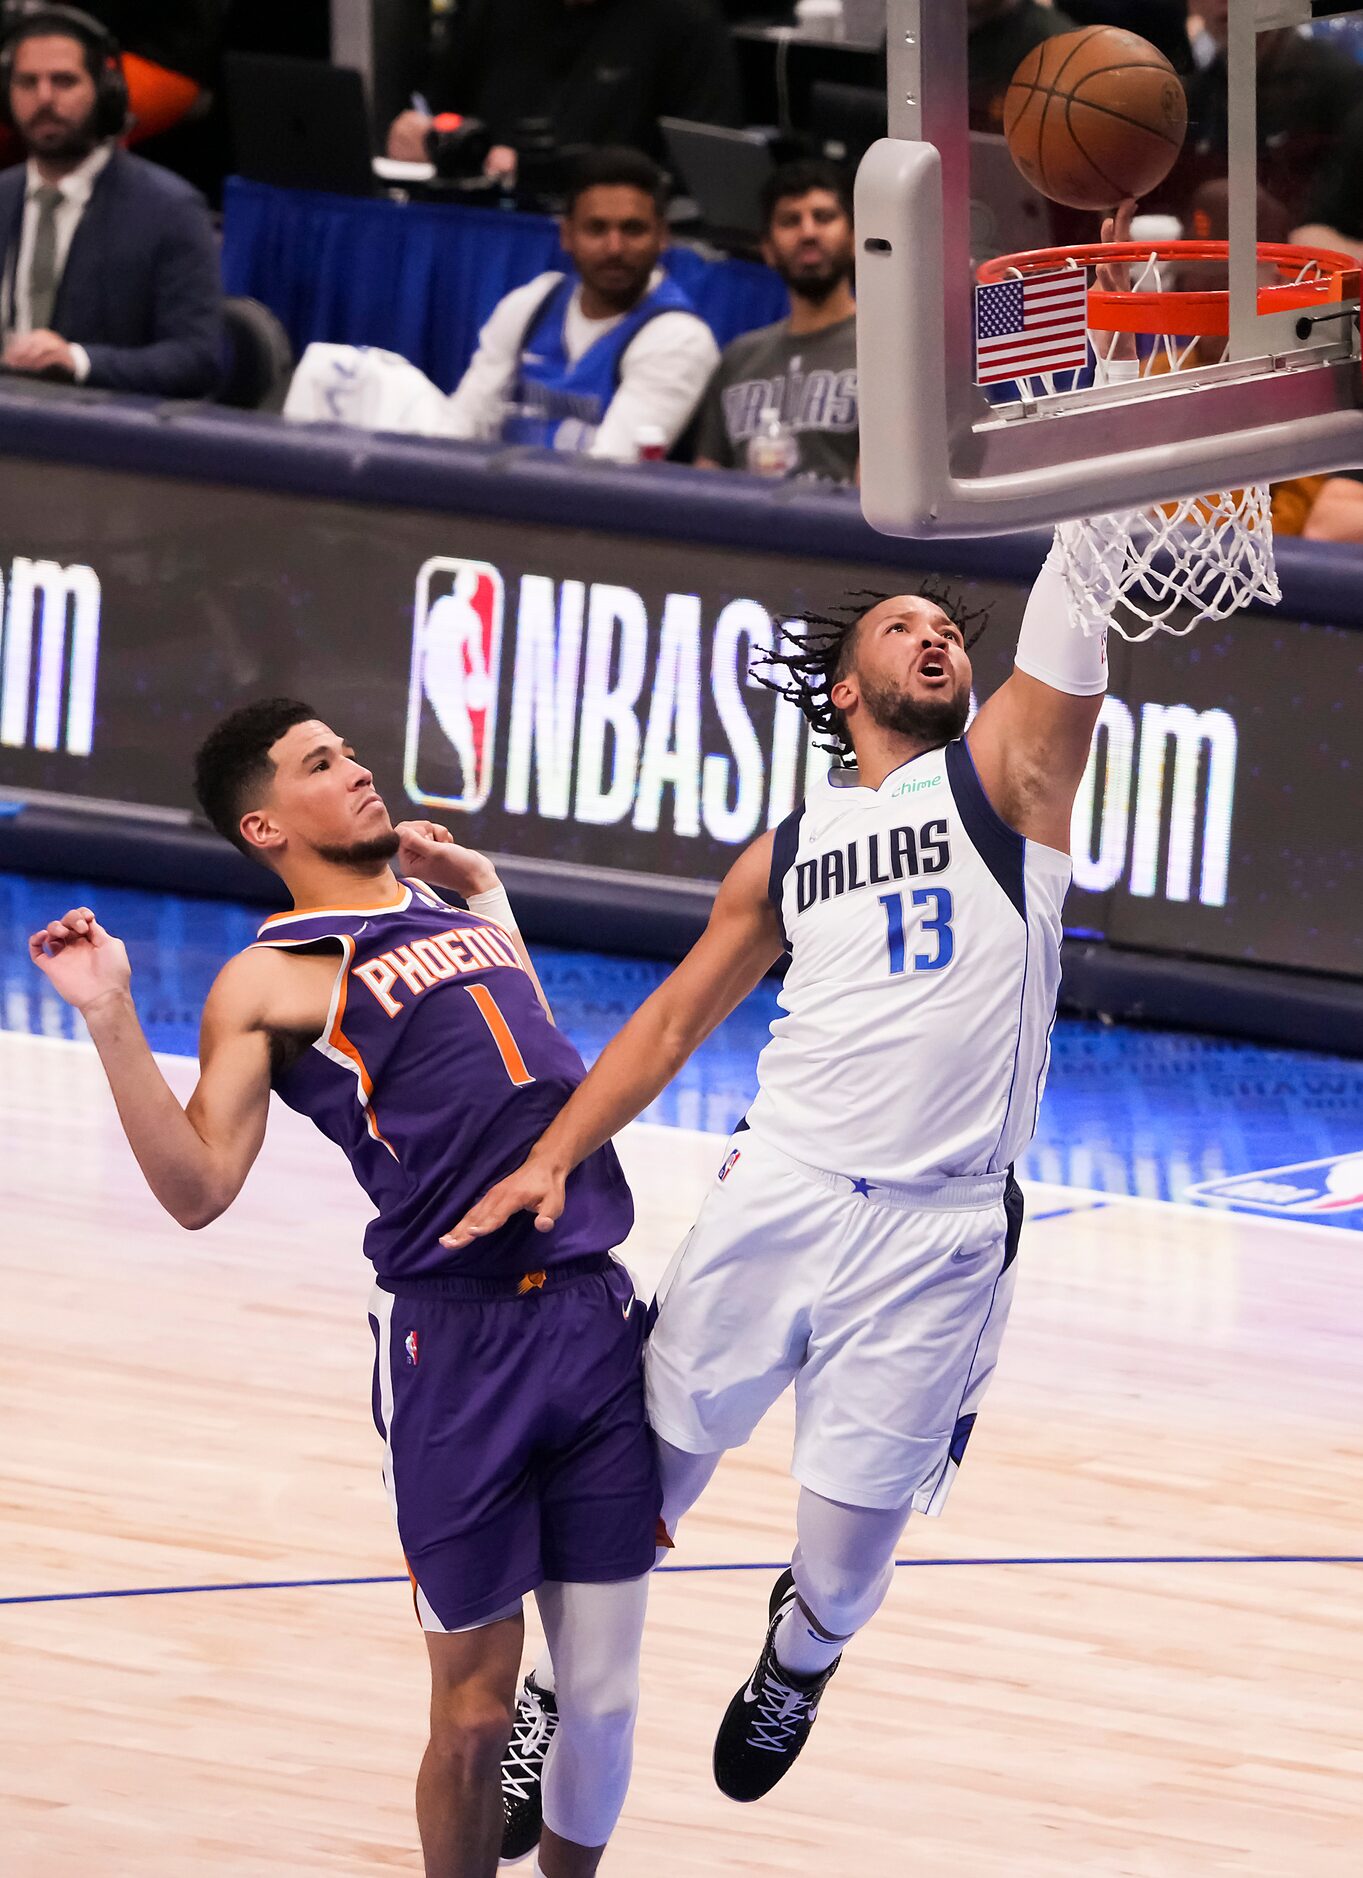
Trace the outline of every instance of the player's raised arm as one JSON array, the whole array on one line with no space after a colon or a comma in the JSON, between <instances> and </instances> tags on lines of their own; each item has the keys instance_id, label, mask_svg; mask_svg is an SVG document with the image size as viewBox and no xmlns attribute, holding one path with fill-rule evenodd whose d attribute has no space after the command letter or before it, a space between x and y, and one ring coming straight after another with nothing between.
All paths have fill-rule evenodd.
<instances>
[{"instance_id":1,"label":"player's raised arm","mask_svg":"<svg viewBox=\"0 0 1363 1878\"><path fill-rule=\"evenodd\" d=\"M99 925L92 910L81 906L29 937L30 958L60 993L83 1016L108 1079L129 1144L155 1197L180 1225L195 1230L217 1217L238 1193L263 1141L269 1098L269 1037L252 1017L253 983L261 968L257 961L234 960L219 977L205 1009L201 1043L201 1079L187 1109L181 1106L157 1064L140 1025L131 992L129 964L124 944Z\"/></svg>"},{"instance_id":2,"label":"player's raised arm","mask_svg":"<svg viewBox=\"0 0 1363 1878\"><path fill-rule=\"evenodd\" d=\"M968 736L972 755L993 807L1019 832L1050 847L1068 851L1073 802L1083 775L1108 678L1105 634L1089 636L1070 622L1061 551L1057 540L1034 586L1023 620L1013 674L982 708ZM1097 362L1100 376L1113 380L1138 374L1134 338L1126 333L1111 335ZM1129 243L1136 202L1128 198L1102 225L1102 242ZM1129 289L1129 267L1111 265L1097 269L1098 285L1108 291Z\"/></svg>"},{"instance_id":3,"label":"player's raised arm","mask_svg":"<svg viewBox=\"0 0 1363 1878\"><path fill-rule=\"evenodd\" d=\"M395 831L401 843L395 862L396 873L438 888L449 888L463 896L471 911L494 920L504 927L514 946L547 1017L553 1023L553 1013L516 920L507 893L492 863L481 853L458 845L449 829L430 821L418 820L396 824Z\"/></svg>"},{"instance_id":4,"label":"player's raised arm","mask_svg":"<svg viewBox=\"0 0 1363 1878\"><path fill-rule=\"evenodd\" d=\"M778 919L768 897L773 839L769 833L746 849L721 886L705 932L677 968L618 1033L521 1167L494 1187L441 1240L453 1250L498 1229L517 1211L533 1211L538 1229L549 1230L563 1210L565 1182L572 1169L638 1115L661 1092L691 1054L775 964L785 947Z\"/></svg>"},{"instance_id":5,"label":"player's raised arm","mask_svg":"<svg viewBox=\"0 0 1363 1878\"><path fill-rule=\"evenodd\" d=\"M1013 673L980 710L966 738L990 803L1003 819L1026 838L1068 852L1072 811L1108 682L1106 634L1089 636L1070 623L1058 548L1053 548L1030 595L1020 635Z\"/></svg>"}]
</instances>

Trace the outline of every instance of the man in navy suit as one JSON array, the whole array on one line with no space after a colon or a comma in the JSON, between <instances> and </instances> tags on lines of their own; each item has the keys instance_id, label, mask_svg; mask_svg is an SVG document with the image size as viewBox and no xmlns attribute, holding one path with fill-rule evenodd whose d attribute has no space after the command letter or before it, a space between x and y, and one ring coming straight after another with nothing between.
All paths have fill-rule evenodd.
<instances>
[{"instance_id":1,"label":"man in navy suit","mask_svg":"<svg viewBox=\"0 0 1363 1878\"><path fill-rule=\"evenodd\" d=\"M117 47L95 20L56 5L23 17L5 45L6 107L29 160L0 177L0 362L12 370L62 377L96 387L183 398L209 395L219 377L222 298L216 247L206 205L182 179L117 147L107 88L115 81Z\"/></svg>"}]
</instances>

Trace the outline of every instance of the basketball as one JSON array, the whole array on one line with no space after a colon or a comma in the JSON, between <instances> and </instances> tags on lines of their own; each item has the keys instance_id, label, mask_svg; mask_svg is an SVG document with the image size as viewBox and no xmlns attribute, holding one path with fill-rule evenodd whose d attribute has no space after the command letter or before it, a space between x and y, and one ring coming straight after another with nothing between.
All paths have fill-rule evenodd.
<instances>
[{"instance_id":1,"label":"basketball","mask_svg":"<svg viewBox=\"0 0 1363 1878\"><path fill-rule=\"evenodd\" d=\"M1125 197L1141 198L1166 178L1180 153L1187 130L1187 99L1177 72L1157 48L1133 32L1101 25L1050 38L1032 50L1017 68L1005 99L1004 130L1013 159L1024 176L1045 196L1066 206L1095 211L1111 210Z\"/></svg>"}]
</instances>

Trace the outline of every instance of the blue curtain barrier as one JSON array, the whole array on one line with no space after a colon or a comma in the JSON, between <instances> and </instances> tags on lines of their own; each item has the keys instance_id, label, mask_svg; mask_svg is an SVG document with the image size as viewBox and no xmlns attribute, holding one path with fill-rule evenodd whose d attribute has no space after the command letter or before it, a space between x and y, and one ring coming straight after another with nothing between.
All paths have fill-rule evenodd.
<instances>
[{"instance_id":1,"label":"blue curtain barrier","mask_svg":"<svg viewBox=\"0 0 1363 1878\"><path fill-rule=\"evenodd\" d=\"M356 198L278 189L232 177L225 189L223 271L227 293L255 297L276 311L299 354L313 340L381 347L406 357L446 391L454 388L473 354L481 326L504 295L550 268L566 265L554 219L510 211ZM675 246L664 257L668 273L690 296L722 347L739 334L781 319L789 309L785 289L774 272L742 260L710 261L691 248Z\"/></svg>"}]
</instances>

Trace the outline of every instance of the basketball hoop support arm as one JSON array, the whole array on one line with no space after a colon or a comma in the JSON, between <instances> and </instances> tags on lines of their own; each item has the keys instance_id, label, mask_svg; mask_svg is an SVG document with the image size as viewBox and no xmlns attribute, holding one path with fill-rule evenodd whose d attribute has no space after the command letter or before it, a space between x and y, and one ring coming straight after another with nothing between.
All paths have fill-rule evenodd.
<instances>
[{"instance_id":1,"label":"basketball hoop support arm","mask_svg":"<svg viewBox=\"0 0 1363 1878\"><path fill-rule=\"evenodd\" d=\"M1036 406L993 408L974 384L966 0L888 0L889 136L869 150L856 181L862 501L867 520L882 533L901 536L986 535L1160 502L1239 482L1279 480L1363 461L1363 395L1353 333L1300 351L1294 335L1260 318L1258 354L1223 367L1037 401ZM1255 9L1258 0L1231 0L1232 10Z\"/></svg>"}]
</instances>

